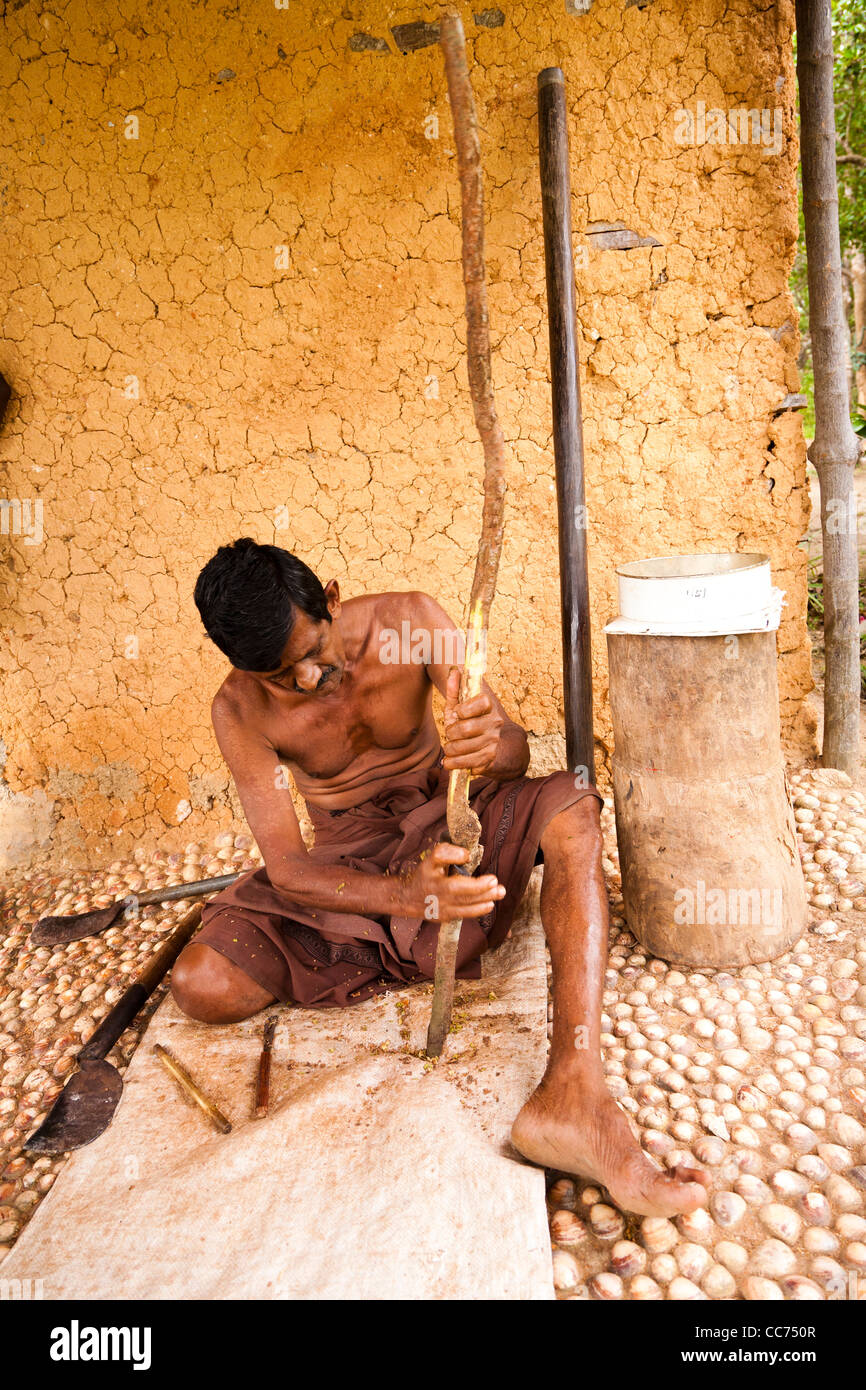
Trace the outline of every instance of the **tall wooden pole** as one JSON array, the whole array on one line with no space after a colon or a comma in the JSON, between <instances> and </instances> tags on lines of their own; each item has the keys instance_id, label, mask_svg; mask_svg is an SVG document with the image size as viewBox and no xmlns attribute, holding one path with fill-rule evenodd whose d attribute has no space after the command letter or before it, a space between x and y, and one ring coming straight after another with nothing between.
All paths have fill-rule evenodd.
<instances>
[{"instance_id":1,"label":"tall wooden pole","mask_svg":"<svg viewBox=\"0 0 866 1390\"><path fill-rule=\"evenodd\" d=\"M468 610L466 652L459 693L461 702L481 692L486 661L486 639L490 608L494 596L504 530L505 474L505 442L493 399L487 296L485 279L483 187L477 119L467 65L463 27L458 13L451 9L442 15L440 33L453 120L461 187L462 257L467 329L467 366L473 411L484 454L484 495L482 525ZM434 991L426 1050L429 1056L440 1056L450 1027L461 920L440 923L434 978ZM450 841L471 851L467 871L473 872L482 858L481 825L468 800L470 773L462 768L450 772L447 799L447 821Z\"/></svg>"},{"instance_id":2,"label":"tall wooden pole","mask_svg":"<svg viewBox=\"0 0 866 1390\"><path fill-rule=\"evenodd\" d=\"M595 781L592 682L584 465L570 202L570 175L564 76L560 68L550 67L538 74L539 150L548 309L553 420L553 438L557 491L566 747L569 769L591 782Z\"/></svg>"},{"instance_id":3,"label":"tall wooden pole","mask_svg":"<svg viewBox=\"0 0 866 1390\"><path fill-rule=\"evenodd\" d=\"M815 438L808 451L820 482L823 562L825 665L823 764L843 770L856 780L859 773L859 717L860 695L857 519L853 475L859 445L849 416L848 367L848 332L843 309L836 163L831 0L796 0L797 59L800 111L800 143L809 300L809 319L814 371Z\"/></svg>"}]
</instances>

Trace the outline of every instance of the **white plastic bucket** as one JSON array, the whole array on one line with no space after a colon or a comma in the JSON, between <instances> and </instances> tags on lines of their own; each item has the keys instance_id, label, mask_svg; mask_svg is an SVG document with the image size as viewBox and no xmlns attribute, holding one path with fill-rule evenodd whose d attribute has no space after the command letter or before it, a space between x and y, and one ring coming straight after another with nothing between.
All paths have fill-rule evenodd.
<instances>
[{"instance_id":1,"label":"white plastic bucket","mask_svg":"<svg viewBox=\"0 0 866 1390\"><path fill-rule=\"evenodd\" d=\"M716 635L778 628L783 594L772 586L769 556L756 553L740 553L661 556L629 562L617 567L620 616L604 630L611 632L655 633L661 635Z\"/></svg>"}]
</instances>

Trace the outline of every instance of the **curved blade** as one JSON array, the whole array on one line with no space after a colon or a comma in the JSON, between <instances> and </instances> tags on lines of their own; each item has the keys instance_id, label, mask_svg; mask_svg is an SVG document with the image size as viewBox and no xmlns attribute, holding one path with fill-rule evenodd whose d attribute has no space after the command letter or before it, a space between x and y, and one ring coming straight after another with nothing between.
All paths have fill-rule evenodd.
<instances>
[{"instance_id":1,"label":"curved blade","mask_svg":"<svg viewBox=\"0 0 866 1390\"><path fill-rule=\"evenodd\" d=\"M70 1080L55 1102L43 1123L28 1139L23 1147L26 1152L61 1153L82 1147L98 1138L109 1126L122 1094L123 1083L119 1074L111 1064L103 1060L82 1062L81 1068Z\"/></svg>"},{"instance_id":2,"label":"curved blade","mask_svg":"<svg viewBox=\"0 0 866 1390\"><path fill-rule=\"evenodd\" d=\"M202 896L221 891L237 881L243 875L239 871L213 878L130 894L107 907L89 912L67 915L42 917L32 928L29 940L31 946L54 946L69 943L91 935L97 935L113 923L124 908L134 911L143 906Z\"/></svg>"},{"instance_id":3,"label":"curved blade","mask_svg":"<svg viewBox=\"0 0 866 1390\"><path fill-rule=\"evenodd\" d=\"M52 946L69 943L90 935L95 935L103 931L113 923L125 905L124 899L109 907L89 912L65 916L47 916L40 919L32 929L29 940L30 946Z\"/></svg>"}]
</instances>

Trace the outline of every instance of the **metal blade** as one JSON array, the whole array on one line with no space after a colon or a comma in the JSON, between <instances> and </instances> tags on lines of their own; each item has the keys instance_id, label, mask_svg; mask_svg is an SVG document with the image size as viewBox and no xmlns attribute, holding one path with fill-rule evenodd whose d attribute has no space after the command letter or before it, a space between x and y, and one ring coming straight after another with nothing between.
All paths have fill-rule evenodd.
<instances>
[{"instance_id":1,"label":"metal blade","mask_svg":"<svg viewBox=\"0 0 866 1390\"><path fill-rule=\"evenodd\" d=\"M263 1049L270 1051L272 1049L277 1025L279 1019L279 1015L274 1013L267 1019L263 1034Z\"/></svg>"},{"instance_id":2,"label":"metal blade","mask_svg":"<svg viewBox=\"0 0 866 1390\"><path fill-rule=\"evenodd\" d=\"M114 922L126 904L122 900L106 908L68 916L45 916L34 925L28 942L33 946L53 946L69 943L90 935L96 935L103 931Z\"/></svg>"},{"instance_id":3,"label":"metal blade","mask_svg":"<svg viewBox=\"0 0 866 1390\"><path fill-rule=\"evenodd\" d=\"M81 1068L70 1080L55 1102L42 1124L27 1140L23 1146L27 1153L62 1153L83 1147L98 1138L109 1126L122 1094L123 1082L117 1070L109 1063L103 1060L82 1062Z\"/></svg>"},{"instance_id":4,"label":"metal blade","mask_svg":"<svg viewBox=\"0 0 866 1390\"><path fill-rule=\"evenodd\" d=\"M242 876L240 871L210 879L129 894L108 907L90 912L60 916L47 916L40 919L31 930L30 944L34 946L52 946L64 944L102 932L115 921L121 910L128 907L132 914L142 906L201 896L223 890L233 884Z\"/></svg>"}]
</instances>

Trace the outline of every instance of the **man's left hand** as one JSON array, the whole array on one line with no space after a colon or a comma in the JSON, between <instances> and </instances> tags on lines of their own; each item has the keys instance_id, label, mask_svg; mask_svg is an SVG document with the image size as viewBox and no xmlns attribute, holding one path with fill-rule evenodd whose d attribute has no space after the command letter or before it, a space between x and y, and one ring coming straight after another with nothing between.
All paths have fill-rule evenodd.
<instances>
[{"instance_id":1,"label":"man's left hand","mask_svg":"<svg viewBox=\"0 0 866 1390\"><path fill-rule=\"evenodd\" d=\"M444 754L443 766L446 770L467 769L474 775L484 775L493 766L499 750L503 718L494 708L489 696L483 692L470 699L459 702L460 670L453 667L449 673L446 690Z\"/></svg>"}]
</instances>

